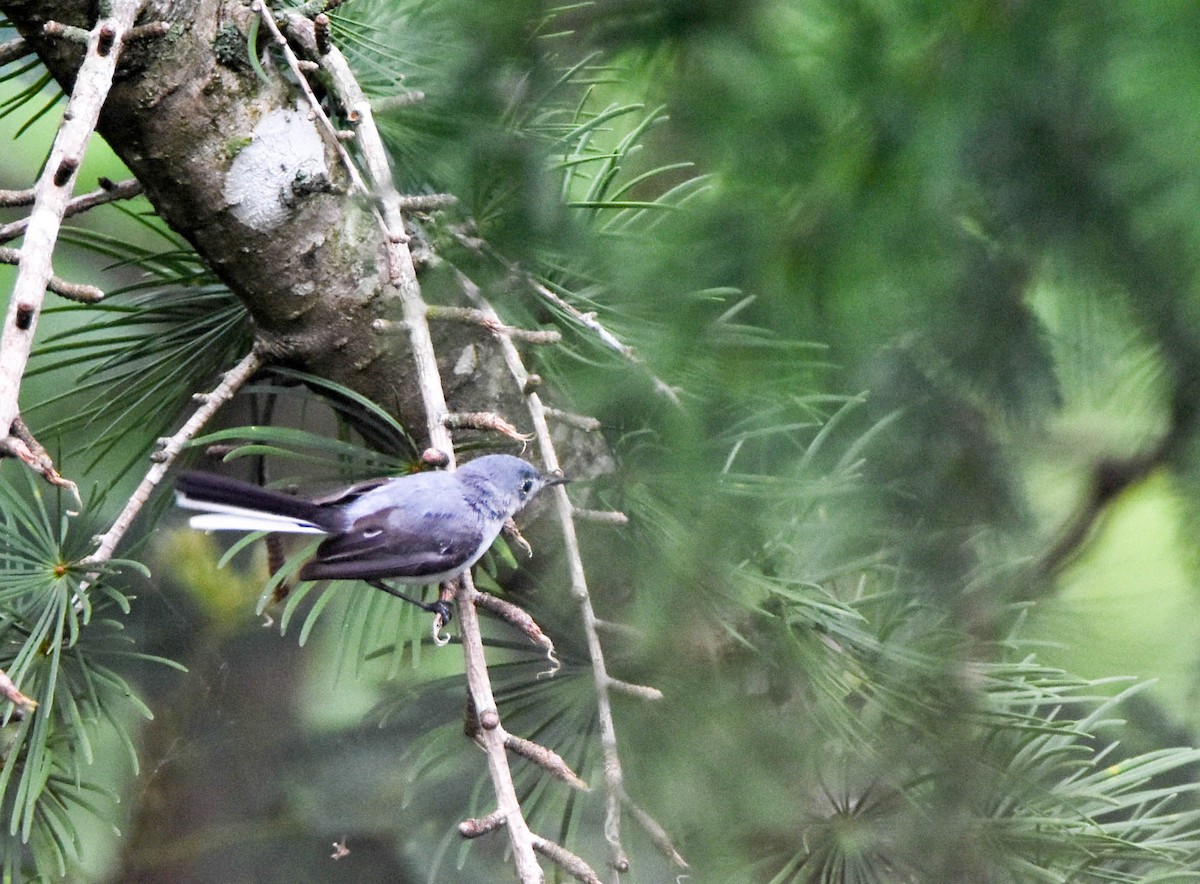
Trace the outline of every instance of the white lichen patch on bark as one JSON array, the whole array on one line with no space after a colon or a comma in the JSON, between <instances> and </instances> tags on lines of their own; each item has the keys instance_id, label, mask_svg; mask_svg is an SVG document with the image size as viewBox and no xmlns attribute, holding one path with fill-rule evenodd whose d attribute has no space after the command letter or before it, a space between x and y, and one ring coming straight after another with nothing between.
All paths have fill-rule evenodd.
<instances>
[{"instance_id":1,"label":"white lichen patch on bark","mask_svg":"<svg viewBox=\"0 0 1200 884\"><path fill-rule=\"evenodd\" d=\"M295 207L298 196L328 189L330 179L323 141L315 123L306 113L290 109L277 109L264 116L255 127L249 143L237 153L227 172L223 194L234 217L255 231L268 231L281 224Z\"/></svg>"}]
</instances>

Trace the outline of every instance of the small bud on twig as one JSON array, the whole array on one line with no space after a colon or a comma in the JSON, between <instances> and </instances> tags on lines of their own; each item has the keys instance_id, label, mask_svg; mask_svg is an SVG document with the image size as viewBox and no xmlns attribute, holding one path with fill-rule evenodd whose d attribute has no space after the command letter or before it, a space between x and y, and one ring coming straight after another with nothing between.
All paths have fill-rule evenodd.
<instances>
[{"instance_id":1,"label":"small bud on twig","mask_svg":"<svg viewBox=\"0 0 1200 884\"><path fill-rule=\"evenodd\" d=\"M69 183L72 177L78 169L79 165L79 160L75 157L65 157L61 161L55 172L53 179L54 186L63 187Z\"/></svg>"},{"instance_id":2,"label":"small bud on twig","mask_svg":"<svg viewBox=\"0 0 1200 884\"><path fill-rule=\"evenodd\" d=\"M328 15L323 12L313 17L314 35L318 54L323 56L329 53L332 48L331 33L331 20Z\"/></svg>"},{"instance_id":3,"label":"small bud on twig","mask_svg":"<svg viewBox=\"0 0 1200 884\"><path fill-rule=\"evenodd\" d=\"M412 106L425 100L426 94L421 90L405 90L395 95L383 97L372 101L372 109L378 113L384 113Z\"/></svg>"},{"instance_id":4,"label":"small bud on twig","mask_svg":"<svg viewBox=\"0 0 1200 884\"><path fill-rule=\"evenodd\" d=\"M574 508L572 512L576 519L617 526L628 525L629 519L625 513L618 511L606 511L578 508Z\"/></svg>"},{"instance_id":5,"label":"small bud on twig","mask_svg":"<svg viewBox=\"0 0 1200 884\"><path fill-rule=\"evenodd\" d=\"M33 50L22 38L17 38L0 44L0 65L4 65L30 54Z\"/></svg>"},{"instance_id":6,"label":"small bud on twig","mask_svg":"<svg viewBox=\"0 0 1200 884\"><path fill-rule=\"evenodd\" d=\"M505 539L513 542L524 552L527 557L532 557L533 551L531 546L521 533L514 520L510 517L502 527L502 533Z\"/></svg>"},{"instance_id":7,"label":"small bud on twig","mask_svg":"<svg viewBox=\"0 0 1200 884\"><path fill-rule=\"evenodd\" d=\"M0 206L7 207L29 205L34 201L35 195L35 191L32 188L23 190L0 190Z\"/></svg>"},{"instance_id":8,"label":"small bud on twig","mask_svg":"<svg viewBox=\"0 0 1200 884\"><path fill-rule=\"evenodd\" d=\"M564 411L548 406L545 409L547 415L553 417L562 422L586 431L597 431L601 429L602 425L599 420L593 417Z\"/></svg>"},{"instance_id":9,"label":"small bud on twig","mask_svg":"<svg viewBox=\"0 0 1200 884\"><path fill-rule=\"evenodd\" d=\"M89 32L85 29L51 20L44 23L42 30L45 36L53 38L60 38L84 45L88 42Z\"/></svg>"},{"instance_id":10,"label":"small bud on twig","mask_svg":"<svg viewBox=\"0 0 1200 884\"><path fill-rule=\"evenodd\" d=\"M424 449L420 457L422 463L435 468L442 468L448 465L449 461L449 455L445 452L439 449L432 447Z\"/></svg>"},{"instance_id":11,"label":"small bud on twig","mask_svg":"<svg viewBox=\"0 0 1200 884\"><path fill-rule=\"evenodd\" d=\"M496 414L485 412L469 412L467 413L451 413L444 416L443 421L445 426L451 429L472 429L497 432L523 443L530 441L533 437L522 433L508 421Z\"/></svg>"},{"instance_id":12,"label":"small bud on twig","mask_svg":"<svg viewBox=\"0 0 1200 884\"><path fill-rule=\"evenodd\" d=\"M127 32L124 39L126 43L150 40L163 37L171 30L171 24L167 21L155 21L134 27Z\"/></svg>"},{"instance_id":13,"label":"small bud on twig","mask_svg":"<svg viewBox=\"0 0 1200 884\"><path fill-rule=\"evenodd\" d=\"M584 860L556 843L537 836L534 842L534 849L549 859L565 871L584 884L602 884L601 880Z\"/></svg>"},{"instance_id":14,"label":"small bud on twig","mask_svg":"<svg viewBox=\"0 0 1200 884\"><path fill-rule=\"evenodd\" d=\"M0 669L0 696L17 706L29 709L36 709L38 705L36 701L20 692L16 685L4 671Z\"/></svg>"},{"instance_id":15,"label":"small bud on twig","mask_svg":"<svg viewBox=\"0 0 1200 884\"><path fill-rule=\"evenodd\" d=\"M610 678L607 685L613 690L642 699L656 701L663 699L663 693L659 689L649 686L639 685Z\"/></svg>"},{"instance_id":16,"label":"small bud on twig","mask_svg":"<svg viewBox=\"0 0 1200 884\"><path fill-rule=\"evenodd\" d=\"M535 763L551 774L579 791L591 791L590 786L577 775L562 757L552 750L535 742L510 734L505 734L505 746L510 751Z\"/></svg>"},{"instance_id":17,"label":"small bud on twig","mask_svg":"<svg viewBox=\"0 0 1200 884\"><path fill-rule=\"evenodd\" d=\"M404 320L392 320L380 318L373 320L371 326L373 331L384 334L395 334L408 333L410 329L409 324Z\"/></svg>"},{"instance_id":18,"label":"small bud on twig","mask_svg":"<svg viewBox=\"0 0 1200 884\"><path fill-rule=\"evenodd\" d=\"M448 193L433 193L431 194L414 194L398 196L397 201L399 208L404 211L431 211L455 205L458 201L457 197Z\"/></svg>"},{"instance_id":19,"label":"small bud on twig","mask_svg":"<svg viewBox=\"0 0 1200 884\"><path fill-rule=\"evenodd\" d=\"M461 836L470 839L477 838L494 830L506 824L506 819L500 811L494 811L485 817L468 819L460 822L458 829Z\"/></svg>"},{"instance_id":20,"label":"small bud on twig","mask_svg":"<svg viewBox=\"0 0 1200 884\"><path fill-rule=\"evenodd\" d=\"M107 56L112 49L116 38L116 30L110 25L106 24L99 29L97 43L97 53L101 56Z\"/></svg>"},{"instance_id":21,"label":"small bud on twig","mask_svg":"<svg viewBox=\"0 0 1200 884\"><path fill-rule=\"evenodd\" d=\"M628 809L653 843L677 866L681 868L688 868L688 862L678 853L665 829L652 817L630 799L622 788L620 796L622 802Z\"/></svg>"},{"instance_id":22,"label":"small bud on twig","mask_svg":"<svg viewBox=\"0 0 1200 884\"><path fill-rule=\"evenodd\" d=\"M105 297L101 289L88 284L70 282L51 274L45 284L45 289L73 301L84 303L97 303ZM30 330L39 313L39 304L22 303L18 305L15 323L16 328L21 331ZM22 250L6 247L0 247L0 263L19 265L22 258Z\"/></svg>"},{"instance_id":23,"label":"small bud on twig","mask_svg":"<svg viewBox=\"0 0 1200 884\"><path fill-rule=\"evenodd\" d=\"M10 426L8 437L0 441L0 456L14 456L40 475L51 484L66 489L73 497L78 508L82 509L83 504L75 483L63 477L55 467L53 460L43 446L39 443L21 417L17 416Z\"/></svg>"}]
</instances>

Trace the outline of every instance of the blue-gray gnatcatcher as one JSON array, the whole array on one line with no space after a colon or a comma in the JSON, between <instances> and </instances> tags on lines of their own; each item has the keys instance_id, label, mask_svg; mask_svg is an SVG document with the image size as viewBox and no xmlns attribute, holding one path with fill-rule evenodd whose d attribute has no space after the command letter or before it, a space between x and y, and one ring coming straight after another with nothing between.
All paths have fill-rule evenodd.
<instances>
[{"instance_id":1,"label":"blue-gray gnatcatcher","mask_svg":"<svg viewBox=\"0 0 1200 884\"><path fill-rule=\"evenodd\" d=\"M493 543L506 521L523 508L542 488L568 481L565 477L544 475L528 461L509 455L487 455L471 461L454 472L430 472L358 483L332 499L305 499L214 474L185 472L176 480L177 505L204 512L189 519L191 527L208 530L244 530L328 535L299 573L300 580L358 579L449 619L449 606L441 602L427 604L402 594L382 581L389 580L411 585L437 584L460 574L473 565Z\"/></svg>"}]
</instances>

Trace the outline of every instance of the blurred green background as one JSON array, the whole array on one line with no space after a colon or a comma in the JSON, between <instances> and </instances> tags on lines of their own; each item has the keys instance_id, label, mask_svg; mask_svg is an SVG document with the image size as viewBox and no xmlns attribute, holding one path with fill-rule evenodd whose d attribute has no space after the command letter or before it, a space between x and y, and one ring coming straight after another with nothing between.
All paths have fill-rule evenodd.
<instances>
[{"instance_id":1,"label":"blurred green background","mask_svg":"<svg viewBox=\"0 0 1200 884\"><path fill-rule=\"evenodd\" d=\"M742 3L618 0L568 5L351 0L338 10L340 40L370 91L387 95L401 75L428 100L381 119L404 186L454 192L462 207L424 224L439 255L477 279L511 322L562 328L565 344L530 354L556 405L600 418L616 472L571 487L578 503L627 511L629 527L584 531L585 558L601 615L636 628L609 648L614 675L664 689L662 704L616 697L617 731L631 795L664 825L699 881L1179 880L1198 871L1194 756L1181 751L1147 773L1144 801L1109 801L1123 760L1198 743L1197 433L1200 333L1195 257L1200 239L1200 8L1189 2L750 0ZM267 569L260 549L216 571L220 550L166 512L137 551L154 573L123 588L136 597L125 625L141 650L185 663L189 674L132 662L127 673L156 717L148 723L125 710L99 729L91 774L119 799L121 838L85 812L71 879L103 881L489 881L505 878L502 839L460 846L453 824L490 806L479 753L462 737L457 653L420 647L426 623L378 594L348 587L300 602L284 636L254 614ZM586 662L552 533L534 526L535 563L517 575L497 556L493 576L554 636L567 666L557 680L536 681L540 660L494 635L507 727L549 742L597 786L598 754ZM602 866L601 797L568 798L523 770L521 783L534 822ZM513 259L634 347L641 362L626 362L509 282ZM1111 464L1126 464L1160 450L1152 469L1107 504L1072 555L1044 566ZM146 267L77 240L56 252L56 273L110 288L141 280ZM87 427L68 427L57 447L67 476L127 494L126 456L92 462ZM38 119L0 155L0 185L28 186L52 136L56 110ZM154 252L164 241L113 206L71 223ZM633 881L668 881L677 875L628 816ZM99 370L95 361L30 378L22 394L27 409ZM126 173L100 142L80 174L81 189ZM255 423L266 411L266 385L222 415L221 426ZM85 309L44 317L42 336L94 319ZM453 235L465 219L493 251L473 254ZM125 429L134 455L157 431L153 421ZM45 423L71 416L69 399L30 412ZM120 760L119 729L137 745L140 771ZM1123 701L1098 717L1129 722L1108 729L1088 715L1118 693ZM13 136L41 99L0 119ZM325 605L302 647L296 641L315 605ZM202 390L213 379L196 368L183 387ZM16 463L3 464L4 482L23 489ZM167 422L187 404L164 396ZM327 858L342 837L351 856Z\"/></svg>"}]
</instances>

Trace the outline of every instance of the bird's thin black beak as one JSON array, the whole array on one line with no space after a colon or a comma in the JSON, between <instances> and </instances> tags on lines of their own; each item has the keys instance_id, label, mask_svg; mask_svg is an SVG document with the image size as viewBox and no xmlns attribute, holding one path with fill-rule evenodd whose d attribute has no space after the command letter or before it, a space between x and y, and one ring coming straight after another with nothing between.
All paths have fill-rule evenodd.
<instances>
[{"instance_id":1,"label":"bird's thin black beak","mask_svg":"<svg viewBox=\"0 0 1200 884\"><path fill-rule=\"evenodd\" d=\"M545 477L545 485L560 485L568 483L572 480L568 477L563 475L549 475Z\"/></svg>"}]
</instances>

